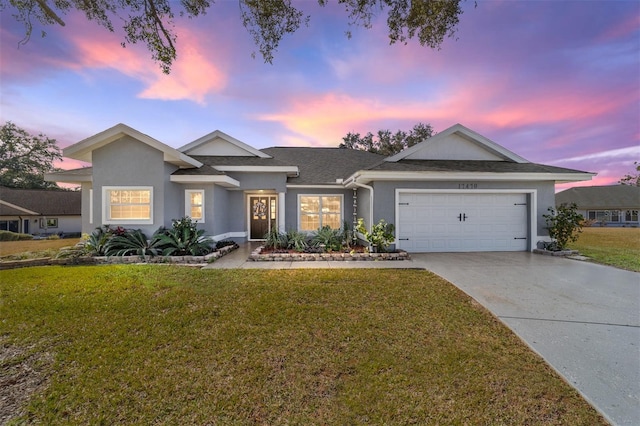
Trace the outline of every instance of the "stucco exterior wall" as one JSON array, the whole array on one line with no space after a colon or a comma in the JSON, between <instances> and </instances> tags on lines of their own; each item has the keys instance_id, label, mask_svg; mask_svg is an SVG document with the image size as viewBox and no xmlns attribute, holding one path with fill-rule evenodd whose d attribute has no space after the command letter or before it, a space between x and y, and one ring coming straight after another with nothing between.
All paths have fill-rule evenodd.
<instances>
[{"instance_id":1,"label":"stucco exterior wall","mask_svg":"<svg viewBox=\"0 0 640 426\"><path fill-rule=\"evenodd\" d=\"M92 202L95 203L95 194L92 193L93 184L90 182L86 183L82 183L81 186L81 232L84 234L91 234L95 228L101 224L95 224L95 216L92 220L91 213L91 208L90 206ZM93 200L92 200L91 196L94 195Z\"/></svg>"},{"instance_id":2,"label":"stucco exterior wall","mask_svg":"<svg viewBox=\"0 0 640 426\"><path fill-rule=\"evenodd\" d=\"M235 172L225 172L228 176L239 181L241 186L237 189L244 190L260 190L280 192L286 192L286 180L287 178L285 173L267 173L241 172L243 173Z\"/></svg>"},{"instance_id":3,"label":"stucco exterior wall","mask_svg":"<svg viewBox=\"0 0 640 426\"><path fill-rule=\"evenodd\" d=\"M153 220L151 224L121 224L125 227L140 229L148 235L153 234L160 226L171 227L172 213L176 214L178 210L174 205L184 205L184 201L176 202L175 197L177 185L168 182L169 177L168 172L178 168L165 165L162 152L151 147L128 136L124 137L105 146L94 150L92 154L93 172L93 208L94 228L102 225L105 221L103 209L103 188L107 186L130 186L153 187Z\"/></svg>"}]
</instances>

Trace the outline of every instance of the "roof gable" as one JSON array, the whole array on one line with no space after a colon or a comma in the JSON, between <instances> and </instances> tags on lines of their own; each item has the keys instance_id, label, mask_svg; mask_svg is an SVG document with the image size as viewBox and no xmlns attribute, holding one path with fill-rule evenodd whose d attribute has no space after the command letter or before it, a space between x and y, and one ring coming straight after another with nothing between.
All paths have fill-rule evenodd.
<instances>
[{"instance_id":1,"label":"roof gable","mask_svg":"<svg viewBox=\"0 0 640 426\"><path fill-rule=\"evenodd\" d=\"M75 144L63 149L63 156L86 162L92 162L92 152L97 149L107 145L127 135L162 152L164 157L164 161L174 164L181 167L198 167L202 164L179 151L159 141L124 124L120 123L110 128Z\"/></svg>"},{"instance_id":2,"label":"roof gable","mask_svg":"<svg viewBox=\"0 0 640 426\"><path fill-rule=\"evenodd\" d=\"M428 139L384 160L392 163L402 160L436 160L491 161L508 161L520 163L528 163L528 161L498 144L460 124L456 124Z\"/></svg>"},{"instance_id":3,"label":"roof gable","mask_svg":"<svg viewBox=\"0 0 640 426\"><path fill-rule=\"evenodd\" d=\"M232 137L221 131L217 130L179 148L179 151L189 155L210 156L232 156L270 158L268 155L258 150L239 140Z\"/></svg>"}]
</instances>

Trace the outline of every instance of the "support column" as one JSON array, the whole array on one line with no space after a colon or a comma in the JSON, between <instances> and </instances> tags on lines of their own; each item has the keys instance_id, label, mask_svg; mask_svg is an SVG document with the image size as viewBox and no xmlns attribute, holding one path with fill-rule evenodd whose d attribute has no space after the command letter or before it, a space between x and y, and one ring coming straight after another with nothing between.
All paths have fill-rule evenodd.
<instances>
[{"instance_id":1,"label":"support column","mask_svg":"<svg viewBox=\"0 0 640 426\"><path fill-rule=\"evenodd\" d=\"M281 192L279 193L278 194L278 228L279 232L286 232L285 227L285 197L286 193L282 192Z\"/></svg>"}]
</instances>

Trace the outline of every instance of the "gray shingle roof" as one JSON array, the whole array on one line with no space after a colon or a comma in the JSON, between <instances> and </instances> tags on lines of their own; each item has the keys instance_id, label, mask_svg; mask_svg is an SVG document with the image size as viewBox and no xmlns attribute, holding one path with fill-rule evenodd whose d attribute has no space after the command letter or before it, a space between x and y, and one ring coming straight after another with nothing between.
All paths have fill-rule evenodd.
<instances>
[{"instance_id":1,"label":"gray shingle roof","mask_svg":"<svg viewBox=\"0 0 640 426\"><path fill-rule=\"evenodd\" d=\"M337 179L345 179L355 172L372 166L382 161L385 157L381 155L357 150L342 148L291 147L274 147L261 150L282 162L299 166L300 176L288 179L288 184L335 184Z\"/></svg>"},{"instance_id":2,"label":"gray shingle roof","mask_svg":"<svg viewBox=\"0 0 640 426\"><path fill-rule=\"evenodd\" d=\"M556 194L556 205L565 204L576 203L580 209L640 209L640 187L624 185L615 185L613 186L604 186L576 187L565 190Z\"/></svg>"},{"instance_id":3,"label":"gray shingle roof","mask_svg":"<svg viewBox=\"0 0 640 426\"><path fill-rule=\"evenodd\" d=\"M11 204L46 216L81 215L81 193L77 191L44 190L32 189L16 189L4 187L0 187L0 200L7 202ZM11 215L25 215L25 213L0 203L0 215L6 216Z\"/></svg>"}]
</instances>

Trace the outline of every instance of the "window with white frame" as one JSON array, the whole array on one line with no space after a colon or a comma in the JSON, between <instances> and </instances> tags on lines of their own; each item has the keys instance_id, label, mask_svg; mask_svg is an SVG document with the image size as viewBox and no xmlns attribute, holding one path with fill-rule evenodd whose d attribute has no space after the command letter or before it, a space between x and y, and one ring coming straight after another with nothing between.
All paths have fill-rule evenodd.
<instances>
[{"instance_id":1,"label":"window with white frame","mask_svg":"<svg viewBox=\"0 0 640 426\"><path fill-rule=\"evenodd\" d=\"M587 213L588 219L593 220L600 222L614 222L616 223L620 221L620 210L589 210Z\"/></svg>"},{"instance_id":2,"label":"window with white frame","mask_svg":"<svg viewBox=\"0 0 640 426\"><path fill-rule=\"evenodd\" d=\"M299 207L299 231L314 231L327 225L333 229L338 229L342 226L343 208L343 195L299 195L298 203Z\"/></svg>"},{"instance_id":3,"label":"window with white frame","mask_svg":"<svg viewBox=\"0 0 640 426\"><path fill-rule=\"evenodd\" d=\"M203 224L205 219L204 212L204 190L185 190L185 215Z\"/></svg>"},{"instance_id":4,"label":"window with white frame","mask_svg":"<svg viewBox=\"0 0 640 426\"><path fill-rule=\"evenodd\" d=\"M152 212L153 192L153 187L103 187L103 224L153 224Z\"/></svg>"},{"instance_id":5,"label":"window with white frame","mask_svg":"<svg viewBox=\"0 0 640 426\"><path fill-rule=\"evenodd\" d=\"M629 221L638 222L638 210L626 210L625 215L625 221Z\"/></svg>"}]
</instances>

